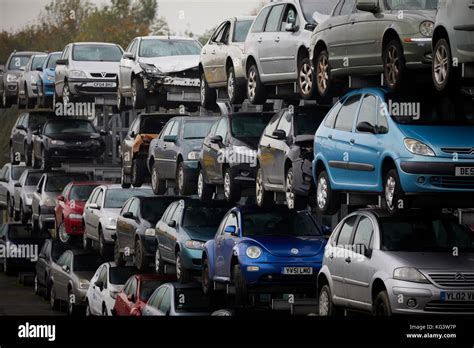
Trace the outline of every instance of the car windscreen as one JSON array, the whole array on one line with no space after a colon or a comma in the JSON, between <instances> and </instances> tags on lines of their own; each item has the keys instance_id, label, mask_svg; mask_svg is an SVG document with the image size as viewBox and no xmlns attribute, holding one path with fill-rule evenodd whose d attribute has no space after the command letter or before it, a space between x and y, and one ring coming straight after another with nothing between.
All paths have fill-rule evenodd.
<instances>
[{"instance_id":1,"label":"car windscreen","mask_svg":"<svg viewBox=\"0 0 474 348\"><path fill-rule=\"evenodd\" d=\"M430 126L434 125L453 126L474 126L474 98L465 94L460 94L434 98L431 96L418 95L414 94L410 95L393 95L391 94L387 95L382 112L386 115L390 115L394 121L400 124L415 125L426 125Z\"/></svg>"},{"instance_id":2,"label":"car windscreen","mask_svg":"<svg viewBox=\"0 0 474 348\"><path fill-rule=\"evenodd\" d=\"M71 189L68 200L81 201L87 201L87 200L92 192L98 185L82 185L78 186L73 186Z\"/></svg>"},{"instance_id":3,"label":"car windscreen","mask_svg":"<svg viewBox=\"0 0 474 348\"><path fill-rule=\"evenodd\" d=\"M183 219L183 227L218 227L225 214L229 211L229 207L215 207L193 206L187 206L185 209Z\"/></svg>"},{"instance_id":4,"label":"car windscreen","mask_svg":"<svg viewBox=\"0 0 474 348\"><path fill-rule=\"evenodd\" d=\"M438 0L385 0L386 8L389 10L397 11L398 10L421 10L425 9L430 10L436 10L438 7Z\"/></svg>"},{"instance_id":5,"label":"car windscreen","mask_svg":"<svg viewBox=\"0 0 474 348\"><path fill-rule=\"evenodd\" d=\"M93 44L89 45L74 45L72 56L73 61L83 61L106 62L119 62L122 56L122 51L118 46L114 45L102 45Z\"/></svg>"},{"instance_id":6,"label":"car windscreen","mask_svg":"<svg viewBox=\"0 0 474 348\"><path fill-rule=\"evenodd\" d=\"M140 288L140 292L139 296L141 301L146 302L147 302L150 297L157 288L163 284L163 282L151 280L144 280L146 281L142 281Z\"/></svg>"},{"instance_id":7,"label":"car windscreen","mask_svg":"<svg viewBox=\"0 0 474 348\"><path fill-rule=\"evenodd\" d=\"M474 233L469 227L459 224L456 219L444 219L429 217L419 217L415 218L407 217L402 218L381 218L382 238L381 249L387 251L410 252L452 252L453 248L457 248L457 250L467 252L474 252Z\"/></svg>"},{"instance_id":8,"label":"car windscreen","mask_svg":"<svg viewBox=\"0 0 474 348\"><path fill-rule=\"evenodd\" d=\"M318 129L320 125L329 111L329 109L323 108L316 108L311 111L295 111L294 120L294 132L296 136L301 135L314 135Z\"/></svg>"},{"instance_id":9,"label":"car windscreen","mask_svg":"<svg viewBox=\"0 0 474 348\"><path fill-rule=\"evenodd\" d=\"M179 288L175 290L175 308L177 312L210 312L211 304L210 298L208 296L204 295L201 288Z\"/></svg>"},{"instance_id":10,"label":"car windscreen","mask_svg":"<svg viewBox=\"0 0 474 348\"><path fill-rule=\"evenodd\" d=\"M271 114L266 114L262 115L255 115L241 116L231 117L230 129L232 136L238 139L256 138L260 139L261 136L265 128L271 119L275 115Z\"/></svg>"},{"instance_id":11,"label":"car windscreen","mask_svg":"<svg viewBox=\"0 0 474 348\"><path fill-rule=\"evenodd\" d=\"M25 183L25 186L37 186L38 183L42 175L42 173L40 172L34 172L32 173L28 173Z\"/></svg>"},{"instance_id":12,"label":"car windscreen","mask_svg":"<svg viewBox=\"0 0 474 348\"><path fill-rule=\"evenodd\" d=\"M20 166L18 167L12 167L12 171L11 173L12 179L18 181L20 177L23 172L28 168Z\"/></svg>"},{"instance_id":13,"label":"car windscreen","mask_svg":"<svg viewBox=\"0 0 474 348\"><path fill-rule=\"evenodd\" d=\"M308 23L315 24L315 22L312 15L316 12L323 15L331 15L334 8L337 3L333 0L300 0L301 7L305 18Z\"/></svg>"},{"instance_id":14,"label":"car windscreen","mask_svg":"<svg viewBox=\"0 0 474 348\"><path fill-rule=\"evenodd\" d=\"M140 133L143 134L159 134L163 128L169 120L169 118L163 117L155 117L149 116L151 117L144 117L141 124Z\"/></svg>"},{"instance_id":15,"label":"car windscreen","mask_svg":"<svg viewBox=\"0 0 474 348\"><path fill-rule=\"evenodd\" d=\"M31 70L35 70L42 67L44 62L47 57L48 56L34 56L33 59L32 63Z\"/></svg>"},{"instance_id":16,"label":"car windscreen","mask_svg":"<svg viewBox=\"0 0 474 348\"><path fill-rule=\"evenodd\" d=\"M30 113L28 119L28 128L31 129L35 129L43 125L47 122L46 121L51 119L55 117L58 117L53 113Z\"/></svg>"},{"instance_id":17,"label":"car windscreen","mask_svg":"<svg viewBox=\"0 0 474 348\"><path fill-rule=\"evenodd\" d=\"M139 56L145 58L160 57L177 56L196 55L200 55L201 50L201 46L197 42L193 40L185 40L163 39L145 39L140 42Z\"/></svg>"},{"instance_id":18,"label":"car windscreen","mask_svg":"<svg viewBox=\"0 0 474 348\"><path fill-rule=\"evenodd\" d=\"M47 62L46 68L49 69L54 69L56 67L56 63L59 58L60 60L61 54L59 53L57 54L51 54Z\"/></svg>"},{"instance_id":19,"label":"car windscreen","mask_svg":"<svg viewBox=\"0 0 474 348\"><path fill-rule=\"evenodd\" d=\"M46 125L44 133L45 135L70 133L74 134L81 133L96 133L95 129L91 123L87 121L78 120L74 121L70 120L63 121L58 121L50 122Z\"/></svg>"},{"instance_id":20,"label":"car windscreen","mask_svg":"<svg viewBox=\"0 0 474 348\"><path fill-rule=\"evenodd\" d=\"M47 179L45 187L45 192L62 192L67 184L72 181L84 181L88 179L87 176L83 176L71 175L67 174L69 175L61 176L49 176Z\"/></svg>"},{"instance_id":21,"label":"car windscreen","mask_svg":"<svg viewBox=\"0 0 474 348\"><path fill-rule=\"evenodd\" d=\"M253 20L244 20L240 21L236 21L234 31L233 41L236 42L245 42L247 36L251 26L253 22Z\"/></svg>"},{"instance_id":22,"label":"car windscreen","mask_svg":"<svg viewBox=\"0 0 474 348\"><path fill-rule=\"evenodd\" d=\"M151 188L129 189L124 189L118 188L116 189L108 189L105 198L104 208L122 208L123 204L131 197L136 196L152 196L153 192Z\"/></svg>"},{"instance_id":23,"label":"car windscreen","mask_svg":"<svg viewBox=\"0 0 474 348\"><path fill-rule=\"evenodd\" d=\"M207 135L215 120L204 120L202 121L185 121L184 126L183 135L183 139L190 139L188 140L197 139L204 139Z\"/></svg>"},{"instance_id":24,"label":"car windscreen","mask_svg":"<svg viewBox=\"0 0 474 348\"><path fill-rule=\"evenodd\" d=\"M86 254L82 255L76 255L75 254L73 263L74 271L77 272L91 272L96 271L99 266L100 266L102 262L100 258L96 255L92 254Z\"/></svg>"},{"instance_id":25,"label":"car windscreen","mask_svg":"<svg viewBox=\"0 0 474 348\"><path fill-rule=\"evenodd\" d=\"M121 285L125 284L128 279L133 275L137 273L137 269L134 267L128 266L130 267L111 267L109 270L109 283L117 285Z\"/></svg>"},{"instance_id":26,"label":"car windscreen","mask_svg":"<svg viewBox=\"0 0 474 348\"><path fill-rule=\"evenodd\" d=\"M166 209L172 202L172 200L164 199L162 197L158 198L153 197L146 199L142 199L141 208L141 213L142 217L153 225L155 225L161 218Z\"/></svg>"},{"instance_id":27,"label":"car windscreen","mask_svg":"<svg viewBox=\"0 0 474 348\"><path fill-rule=\"evenodd\" d=\"M49 233L46 231L42 231L38 230L37 232L33 232L32 228L28 226L16 225L10 225L8 231L8 235L11 240L32 239L46 239L50 237Z\"/></svg>"},{"instance_id":28,"label":"car windscreen","mask_svg":"<svg viewBox=\"0 0 474 348\"><path fill-rule=\"evenodd\" d=\"M8 66L8 70L20 70L20 68L26 66L31 56L27 56L15 55L17 56L13 56Z\"/></svg>"},{"instance_id":29,"label":"car windscreen","mask_svg":"<svg viewBox=\"0 0 474 348\"><path fill-rule=\"evenodd\" d=\"M51 252L51 257L54 262L56 262L63 253L67 250L69 250L68 246L62 243L58 242L53 242Z\"/></svg>"},{"instance_id":30,"label":"car windscreen","mask_svg":"<svg viewBox=\"0 0 474 348\"><path fill-rule=\"evenodd\" d=\"M307 213L297 212L283 212L268 212L250 213L242 214L243 218L243 225L242 229L243 235L248 237L255 236L321 236L322 234L313 219Z\"/></svg>"}]
</instances>

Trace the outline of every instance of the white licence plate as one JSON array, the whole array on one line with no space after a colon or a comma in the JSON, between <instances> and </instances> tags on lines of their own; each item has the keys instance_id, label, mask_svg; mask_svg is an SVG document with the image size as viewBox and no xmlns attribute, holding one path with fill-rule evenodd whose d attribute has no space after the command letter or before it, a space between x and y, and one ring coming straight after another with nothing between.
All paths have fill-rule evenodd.
<instances>
[{"instance_id":1,"label":"white licence plate","mask_svg":"<svg viewBox=\"0 0 474 348\"><path fill-rule=\"evenodd\" d=\"M100 88L111 88L116 87L116 83L114 82L94 82L92 83L93 87Z\"/></svg>"},{"instance_id":2,"label":"white licence plate","mask_svg":"<svg viewBox=\"0 0 474 348\"><path fill-rule=\"evenodd\" d=\"M456 167L456 171L455 173L456 177L474 177L474 167Z\"/></svg>"},{"instance_id":3,"label":"white licence plate","mask_svg":"<svg viewBox=\"0 0 474 348\"><path fill-rule=\"evenodd\" d=\"M313 269L310 267L284 267L282 273L285 275L312 275L313 273Z\"/></svg>"},{"instance_id":4,"label":"white licence plate","mask_svg":"<svg viewBox=\"0 0 474 348\"><path fill-rule=\"evenodd\" d=\"M463 292L454 291L452 292L441 292L441 301L445 301L448 302L453 301L457 301L464 302L462 301L470 302L474 302L474 293L473 291L469 291Z\"/></svg>"}]
</instances>

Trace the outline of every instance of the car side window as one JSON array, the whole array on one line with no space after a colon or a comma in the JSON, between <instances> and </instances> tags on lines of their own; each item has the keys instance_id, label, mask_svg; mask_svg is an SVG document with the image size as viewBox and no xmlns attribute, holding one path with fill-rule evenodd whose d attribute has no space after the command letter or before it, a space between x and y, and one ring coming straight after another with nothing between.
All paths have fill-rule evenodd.
<instances>
[{"instance_id":1,"label":"car side window","mask_svg":"<svg viewBox=\"0 0 474 348\"><path fill-rule=\"evenodd\" d=\"M168 288L164 287L159 289L153 300L150 304L154 307L158 309L161 303L163 296L167 289Z\"/></svg>"},{"instance_id":2,"label":"car side window","mask_svg":"<svg viewBox=\"0 0 474 348\"><path fill-rule=\"evenodd\" d=\"M353 13L355 8L356 0L345 0L344 5L343 5L341 10L340 15L348 15Z\"/></svg>"},{"instance_id":3,"label":"car side window","mask_svg":"<svg viewBox=\"0 0 474 348\"><path fill-rule=\"evenodd\" d=\"M230 22L227 22L224 27L223 33L221 38L220 41L223 44L227 45L229 41L230 34L230 30L231 26Z\"/></svg>"},{"instance_id":4,"label":"car side window","mask_svg":"<svg viewBox=\"0 0 474 348\"><path fill-rule=\"evenodd\" d=\"M50 241L46 241L43 246L40 252L39 257L42 258L46 258L47 254L47 250L49 246Z\"/></svg>"},{"instance_id":5,"label":"car side window","mask_svg":"<svg viewBox=\"0 0 474 348\"><path fill-rule=\"evenodd\" d=\"M356 230L353 245L355 246L359 245L363 245L366 250L371 249L372 239L373 239L374 227L372 221L367 217L363 216L359 221Z\"/></svg>"},{"instance_id":6,"label":"car side window","mask_svg":"<svg viewBox=\"0 0 474 348\"><path fill-rule=\"evenodd\" d=\"M223 31L225 26L225 22L218 27L214 33L211 38L211 42L216 43L216 42L220 42L220 40L222 37Z\"/></svg>"},{"instance_id":7,"label":"car side window","mask_svg":"<svg viewBox=\"0 0 474 348\"><path fill-rule=\"evenodd\" d=\"M277 5L273 7L268 17L267 22L265 28L265 32L275 32L279 31L280 25L280 21L284 7L286 5L280 4L282 5Z\"/></svg>"},{"instance_id":8,"label":"car side window","mask_svg":"<svg viewBox=\"0 0 474 348\"><path fill-rule=\"evenodd\" d=\"M172 215L174 212L176 208L177 203L174 203L169 206L162 219L164 223L169 223L171 220Z\"/></svg>"},{"instance_id":9,"label":"car side window","mask_svg":"<svg viewBox=\"0 0 474 348\"><path fill-rule=\"evenodd\" d=\"M61 55L61 59L68 59L70 48L72 46L66 46L65 50L64 51L62 57Z\"/></svg>"},{"instance_id":10,"label":"car side window","mask_svg":"<svg viewBox=\"0 0 474 348\"><path fill-rule=\"evenodd\" d=\"M369 124L374 127L377 125L377 98L373 95L366 95L363 99L361 105L358 118L357 123L358 124L365 122Z\"/></svg>"},{"instance_id":11,"label":"car side window","mask_svg":"<svg viewBox=\"0 0 474 348\"><path fill-rule=\"evenodd\" d=\"M29 114L24 114L24 116L21 122L21 125L27 129L28 128L29 118Z\"/></svg>"},{"instance_id":12,"label":"car side window","mask_svg":"<svg viewBox=\"0 0 474 348\"><path fill-rule=\"evenodd\" d=\"M180 223L181 217L182 208L180 204L177 204L177 206L172 215L170 219L170 221L175 221L176 223Z\"/></svg>"},{"instance_id":13,"label":"car side window","mask_svg":"<svg viewBox=\"0 0 474 348\"><path fill-rule=\"evenodd\" d=\"M285 131L285 133L287 137L290 135L291 135L292 123L292 119L291 112L287 111L286 110L281 118L279 123L276 129Z\"/></svg>"},{"instance_id":14,"label":"car side window","mask_svg":"<svg viewBox=\"0 0 474 348\"><path fill-rule=\"evenodd\" d=\"M108 283L107 274L107 267L103 266L101 271L99 275L98 280L99 281L103 282L104 286L104 288L107 288Z\"/></svg>"},{"instance_id":15,"label":"car side window","mask_svg":"<svg viewBox=\"0 0 474 348\"><path fill-rule=\"evenodd\" d=\"M214 136L216 132L218 126L220 122L221 121L216 121L212 127L211 128L209 132L209 136Z\"/></svg>"},{"instance_id":16,"label":"car side window","mask_svg":"<svg viewBox=\"0 0 474 348\"><path fill-rule=\"evenodd\" d=\"M10 177L10 167L6 167L5 174L4 172L4 176L3 178L8 181L9 181Z\"/></svg>"},{"instance_id":17,"label":"car side window","mask_svg":"<svg viewBox=\"0 0 474 348\"><path fill-rule=\"evenodd\" d=\"M296 9L293 5L289 4L286 8L285 11L281 25L280 30L281 31L285 31L285 26L288 24L292 24L298 26L299 24L299 20L298 13Z\"/></svg>"},{"instance_id":18,"label":"car side window","mask_svg":"<svg viewBox=\"0 0 474 348\"><path fill-rule=\"evenodd\" d=\"M134 280L133 278L130 284L130 286L128 290L128 295L135 295L137 291L137 281L134 277Z\"/></svg>"},{"instance_id":19,"label":"car side window","mask_svg":"<svg viewBox=\"0 0 474 348\"><path fill-rule=\"evenodd\" d=\"M137 50L138 42L138 40L134 40L130 48L129 47L129 52L135 55Z\"/></svg>"},{"instance_id":20,"label":"car side window","mask_svg":"<svg viewBox=\"0 0 474 348\"><path fill-rule=\"evenodd\" d=\"M58 259L57 263L60 267L61 266L65 265L65 263L67 259L68 253L63 253L59 259Z\"/></svg>"},{"instance_id":21,"label":"car side window","mask_svg":"<svg viewBox=\"0 0 474 348\"><path fill-rule=\"evenodd\" d=\"M96 188L92 193L89 199L89 203L91 203L91 204L95 202L97 196L100 189L98 188Z\"/></svg>"},{"instance_id":22,"label":"car side window","mask_svg":"<svg viewBox=\"0 0 474 348\"><path fill-rule=\"evenodd\" d=\"M345 101L343 106L340 110L336 120L334 128L343 131L351 132L353 127L353 122L359 105L360 99L360 95L356 95L349 98Z\"/></svg>"},{"instance_id":23,"label":"car side window","mask_svg":"<svg viewBox=\"0 0 474 348\"><path fill-rule=\"evenodd\" d=\"M226 118L222 118L219 123L216 130L216 136L221 136L224 141L226 140L227 136L228 127Z\"/></svg>"},{"instance_id":24,"label":"car side window","mask_svg":"<svg viewBox=\"0 0 474 348\"><path fill-rule=\"evenodd\" d=\"M130 294L129 292L130 288L133 278L129 278L131 279L128 279L123 288L123 292L128 296Z\"/></svg>"},{"instance_id":25,"label":"car side window","mask_svg":"<svg viewBox=\"0 0 474 348\"><path fill-rule=\"evenodd\" d=\"M228 218L225 224L224 229L229 226L235 226L237 230L238 228L238 221L237 217L235 213L231 213Z\"/></svg>"},{"instance_id":26,"label":"car side window","mask_svg":"<svg viewBox=\"0 0 474 348\"><path fill-rule=\"evenodd\" d=\"M339 0L339 1L335 8L334 7L333 15L335 16L339 16L340 14L341 9L343 4L344 4L344 0Z\"/></svg>"},{"instance_id":27,"label":"car side window","mask_svg":"<svg viewBox=\"0 0 474 348\"><path fill-rule=\"evenodd\" d=\"M328 128L334 128L336 118L342 106L342 105L340 102L333 107L326 118L324 125Z\"/></svg>"},{"instance_id":28,"label":"car side window","mask_svg":"<svg viewBox=\"0 0 474 348\"><path fill-rule=\"evenodd\" d=\"M387 119L388 109L387 111L384 107L384 111L383 112L381 106L378 111L377 122L379 129L378 128L379 133L386 133L389 131L389 127ZM385 106L382 101L378 98L378 105L385 107Z\"/></svg>"},{"instance_id":29,"label":"car side window","mask_svg":"<svg viewBox=\"0 0 474 348\"><path fill-rule=\"evenodd\" d=\"M217 230L217 232L216 236L220 236L224 235L225 232L224 232L227 220L228 220L229 216L225 216L221 222Z\"/></svg>"},{"instance_id":30,"label":"car side window","mask_svg":"<svg viewBox=\"0 0 474 348\"><path fill-rule=\"evenodd\" d=\"M253 23L252 30L250 30L254 33L258 33L263 32L264 27L266 22L267 17L272 7L267 7L263 9L262 9L260 13L255 20L254 25Z\"/></svg>"},{"instance_id":31,"label":"car side window","mask_svg":"<svg viewBox=\"0 0 474 348\"><path fill-rule=\"evenodd\" d=\"M123 214L129 211L129 206L130 208L131 201L127 201L123 206L119 214L121 216L123 216Z\"/></svg>"},{"instance_id":32,"label":"car side window","mask_svg":"<svg viewBox=\"0 0 474 348\"><path fill-rule=\"evenodd\" d=\"M162 295L162 299L160 304L159 305L159 310L164 313L168 313L168 312L171 308L171 294L169 290L170 289L165 289L164 293Z\"/></svg>"},{"instance_id":33,"label":"car side window","mask_svg":"<svg viewBox=\"0 0 474 348\"><path fill-rule=\"evenodd\" d=\"M104 194L103 195L103 191L104 190L100 189L97 195L95 202L97 204L100 206L102 205L103 196Z\"/></svg>"},{"instance_id":34,"label":"car side window","mask_svg":"<svg viewBox=\"0 0 474 348\"><path fill-rule=\"evenodd\" d=\"M45 181L45 176L42 176L40 181L39 181L37 185L37 190L38 188L41 193L42 191L43 185Z\"/></svg>"},{"instance_id":35,"label":"car side window","mask_svg":"<svg viewBox=\"0 0 474 348\"><path fill-rule=\"evenodd\" d=\"M175 121L172 128L171 127L170 134L168 135L174 136L178 136L179 132L180 124L182 122L176 121Z\"/></svg>"},{"instance_id":36,"label":"car side window","mask_svg":"<svg viewBox=\"0 0 474 348\"><path fill-rule=\"evenodd\" d=\"M271 137L273 133L276 129L276 127L278 124L282 115L281 113L277 113L270 121L265 130L264 133L265 136Z\"/></svg>"},{"instance_id":37,"label":"car side window","mask_svg":"<svg viewBox=\"0 0 474 348\"><path fill-rule=\"evenodd\" d=\"M138 199L134 199L130 204L130 206L128 210L129 212L133 213L134 217L138 217L139 215L139 201Z\"/></svg>"},{"instance_id":38,"label":"car side window","mask_svg":"<svg viewBox=\"0 0 474 348\"><path fill-rule=\"evenodd\" d=\"M357 219L357 216L350 216L344 223L339 233L338 239L336 244L340 247L345 247L349 245L350 245L351 238L354 225Z\"/></svg>"}]
</instances>

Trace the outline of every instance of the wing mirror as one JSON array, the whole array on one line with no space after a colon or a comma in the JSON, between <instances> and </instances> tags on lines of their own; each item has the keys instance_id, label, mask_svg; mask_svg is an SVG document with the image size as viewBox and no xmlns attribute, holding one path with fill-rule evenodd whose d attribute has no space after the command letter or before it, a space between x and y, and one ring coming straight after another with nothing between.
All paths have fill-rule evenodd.
<instances>
[{"instance_id":1,"label":"wing mirror","mask_svg":"<svg viewBox=\"0 0 474 348\"><path fill-rule=\"evenodd\" d=\"M285 131L284 130L280 130L278 129L274 131L272 135L278 140L282 140L286 139L287 136Z\"/></svg>"},{"instance_id":2,"label":"wing mirror","mask_svg":"<svg viewBox=\"0 0 474 348\"><path fill-rule=\"evenodd\" d=\"M133 213L131 212L127 212L123 214L123 218L128 219L133 219L135 218Z\"/></svg>"},{"instance_id":3,"label":"wing mirror","mask_svg":"<svg viewBox=\"0 0 474 348\"><path fill-rule=\"evenodd\" d=\"M57 195L57 200L63 202L65 201L65 197L63 195L59 195L58 197Z\"/></svg>"},{"instance_id":4,"label":"wing mirror","mask_svg":"<svg viewBox=\"0 0 474 348\"><path fill-rule=\"evenodd\" d=\"M62 268L63 271L67 273L69 273L70 269L69 270L69 266L65 265L63 265Z\"/></svg>"},{"instance_id":5,"label":"wing mirror","mask_svg":"<svg viewBox=\"0 0 474 348\"><path fill-rule=\"evenodd\" d=\"M40 133L39 129L36 129L32 131L32 134L35 135L39 135Z\"/></svg>"},{"instance_id":6,"label":"wing mirror","mask_svg":"<svg viewBox=\"0 0 474 348\"><path fill-rule=\"evenodd\" d=\"M211 143L216 144L222 144L223 140L222 136L218 135L211 137L211 140L210 138Z\"/></svg>"},{"instance_id":7,"label":"wing mirror","mask_svg":"<svg viewBox=\"0 0 474 348\"><path fill-rule=\"evenodd\" d=\"M379 12L378 0L358 0L356 6L357 10L373 13L375 13L374 14Z\"/></svg>"},{"instance_id":8,"label":"wing mirror","mask_svg":"<svg viewBox=\"0 0 474 348\"><path fill-rule=\"evenodd\" d=\"M129 135L130 135L131 138L135 138L136 135L134 131L131 131Z\"/></svg>"},{"instance_id":9,"label":"wing mirror","mask_svg":"<svg viewBox=\"0 0 474 348\"><path fill-rule=\"evenodd\" d=\"M376 127L367 122L362 122L357 125L357 131L362 132L375 134L377 133L376 128Z\"/></svg>"},{"instance_id":10,"label":"wing mirror","mask_svg":"<svg viewBox=\"0 0 474 348\"><path fill-rule=\"evenodd\" d=\"M23 187L21 186L23 185L19 182L15 183L14 187L19 188Z\"/></svg>"},{"instance_id":11,"label":"wing mirror","mask_svg":"<svg viewBox=\"0 0 474 348\"><path fill-rule=\"evenodd\" d=\"M41 72L43 72L43 68L41 67L36 67L36 69L34 70Z\"/></svg>"},{"instance_id":12,"label":"wing mirror","mask_svg":"<svg viewBox=\"0 0 474 348\"><path fill-rule=\"evenodd\" d=\"M178 225L177 224L175 220L171 220L173 221L168 222L168 226L172 228L174 228Z\"/></svg>"},{"instance_id":13,"label":"wing mirror","mask_svg":"<svg viewBox=\"0 0 474 348\"><path fill-rule=\"evenodd\" d=\"M285 31L288 32L296 32L300 29L299 28L296 24L292 23L287 23L285 26Z\"/></svg>"},{"instance_id":14,"label":"wing mirror","mask_svg":"<svg viewBox=\"0 0 474 348\"><path fill-rule=\"evenodd\" d=\"M106 131L102 129L99 131L99 134L102 136L106 136L108 134L107 131Z\"/></svg>"},{"instance_id":15,"label":"wing mirror","mask_svg":"<svg viewBox=\"0 0 474 348\"><path fill-rule=\"evenodd\" d=\"M68 65L68 59L59 59L56 61L56 65Z\"/></svg>"},{"instance_id":16,"label":"wing mirror","mask_svg":"<svg viewBox=\"0 0 474 348\"><path fill-rule=\"evenodd\" d=\"M168 136L164 136L163 140L166 142L172 143L176 143L177 139L177 136L173 135L166 135Z\"/></svg>"},{"instance_id":17,"label":"wing mirror","mask_svg":"<svg viewBox=\"0 0 474 348\"><path fill-rule=\"evenodd\" d=\"M26 128L22 125L17 125L16 128L18 130L26 130Z\"/></svg>"},{"instance_id":18,"label":"wing mirror","mask_svg":"<svg viewBox=\"0 0 474 348\"><path fill-rule=\"evenodd\" d=\"M232 235L236 235L237 228L235 227L237 226L230 225L225 228L225 233Z\"/></svg>"},{"instance_id":19,"label":"wing mirror","mask_svg":"<svg viewBox=\"0 0 474 348\"><path fill-rule=\"evenodd\" d=\"M134 60L134 58L135 58L133 53L129 52L125 52L123 55L124 60L125 59Z\"/></svg>"},{"instance_id":20,"label":"wing mirror","mask_svg":"<svg viewBox=\"0 0 474 348\"><path fill-rule=\"evenodd\" d=\"M95 284L96 288L97 287L102 291L104 287L104 285L103 281L96 281Z\"/></svg>"},{"instance_id":21,"label":"wing mirror","mask_svg":"<svg viewBox=\"0 0 474 348\"><path fill-rule=\"evenodd\" d=\"M127 300L131 302L135 303L135 296L134 294L130 294L127 296Z\"/></svg>"},{"instance_id":22,"label":"wing mirror","mask_svg":"<svg viewBox=\"0 0 474 348\"><path fill-rule=\"evenodd\" d=\"M100 208L98 204L94 203L93 203L89 205L89 208L93 210L100 210Z\"/></svg>"}]
</instances>

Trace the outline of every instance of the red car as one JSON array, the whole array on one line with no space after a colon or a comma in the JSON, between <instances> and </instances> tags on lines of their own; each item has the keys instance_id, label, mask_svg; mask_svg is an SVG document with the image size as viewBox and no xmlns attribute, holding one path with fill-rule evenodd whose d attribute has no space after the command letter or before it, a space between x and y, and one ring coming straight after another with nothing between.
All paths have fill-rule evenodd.
<instances>
[{"instance_id":1,"label":"red car","mask_svg":"<svg viewBox=\"0 0 474 348\"><path fill-rule=\"evenodd\" d=\"M119 316L141 316L143 307L145 306L149 298L158 287L165 283L177 281L175 275L166 275L162 276L155 274L148 274L144 275L135 275L129 278L121 292L117 295L113 314Z\"/></svg>"},{"instance_id":2,"label":"red car","mask_svg":"<svg viewBox=\"0 0 474 348\"><path fill-rule=\"evenodd\" d=\"M94 189L98 186L104 184L103 182L70 182L64 189L61 195L57 197L57 202L55 208L55 226L57 239L63 243L68 243L72 237L80 236L84 233L83 216L82 218L85 203Z\"/></svg>"}]
</instances>

